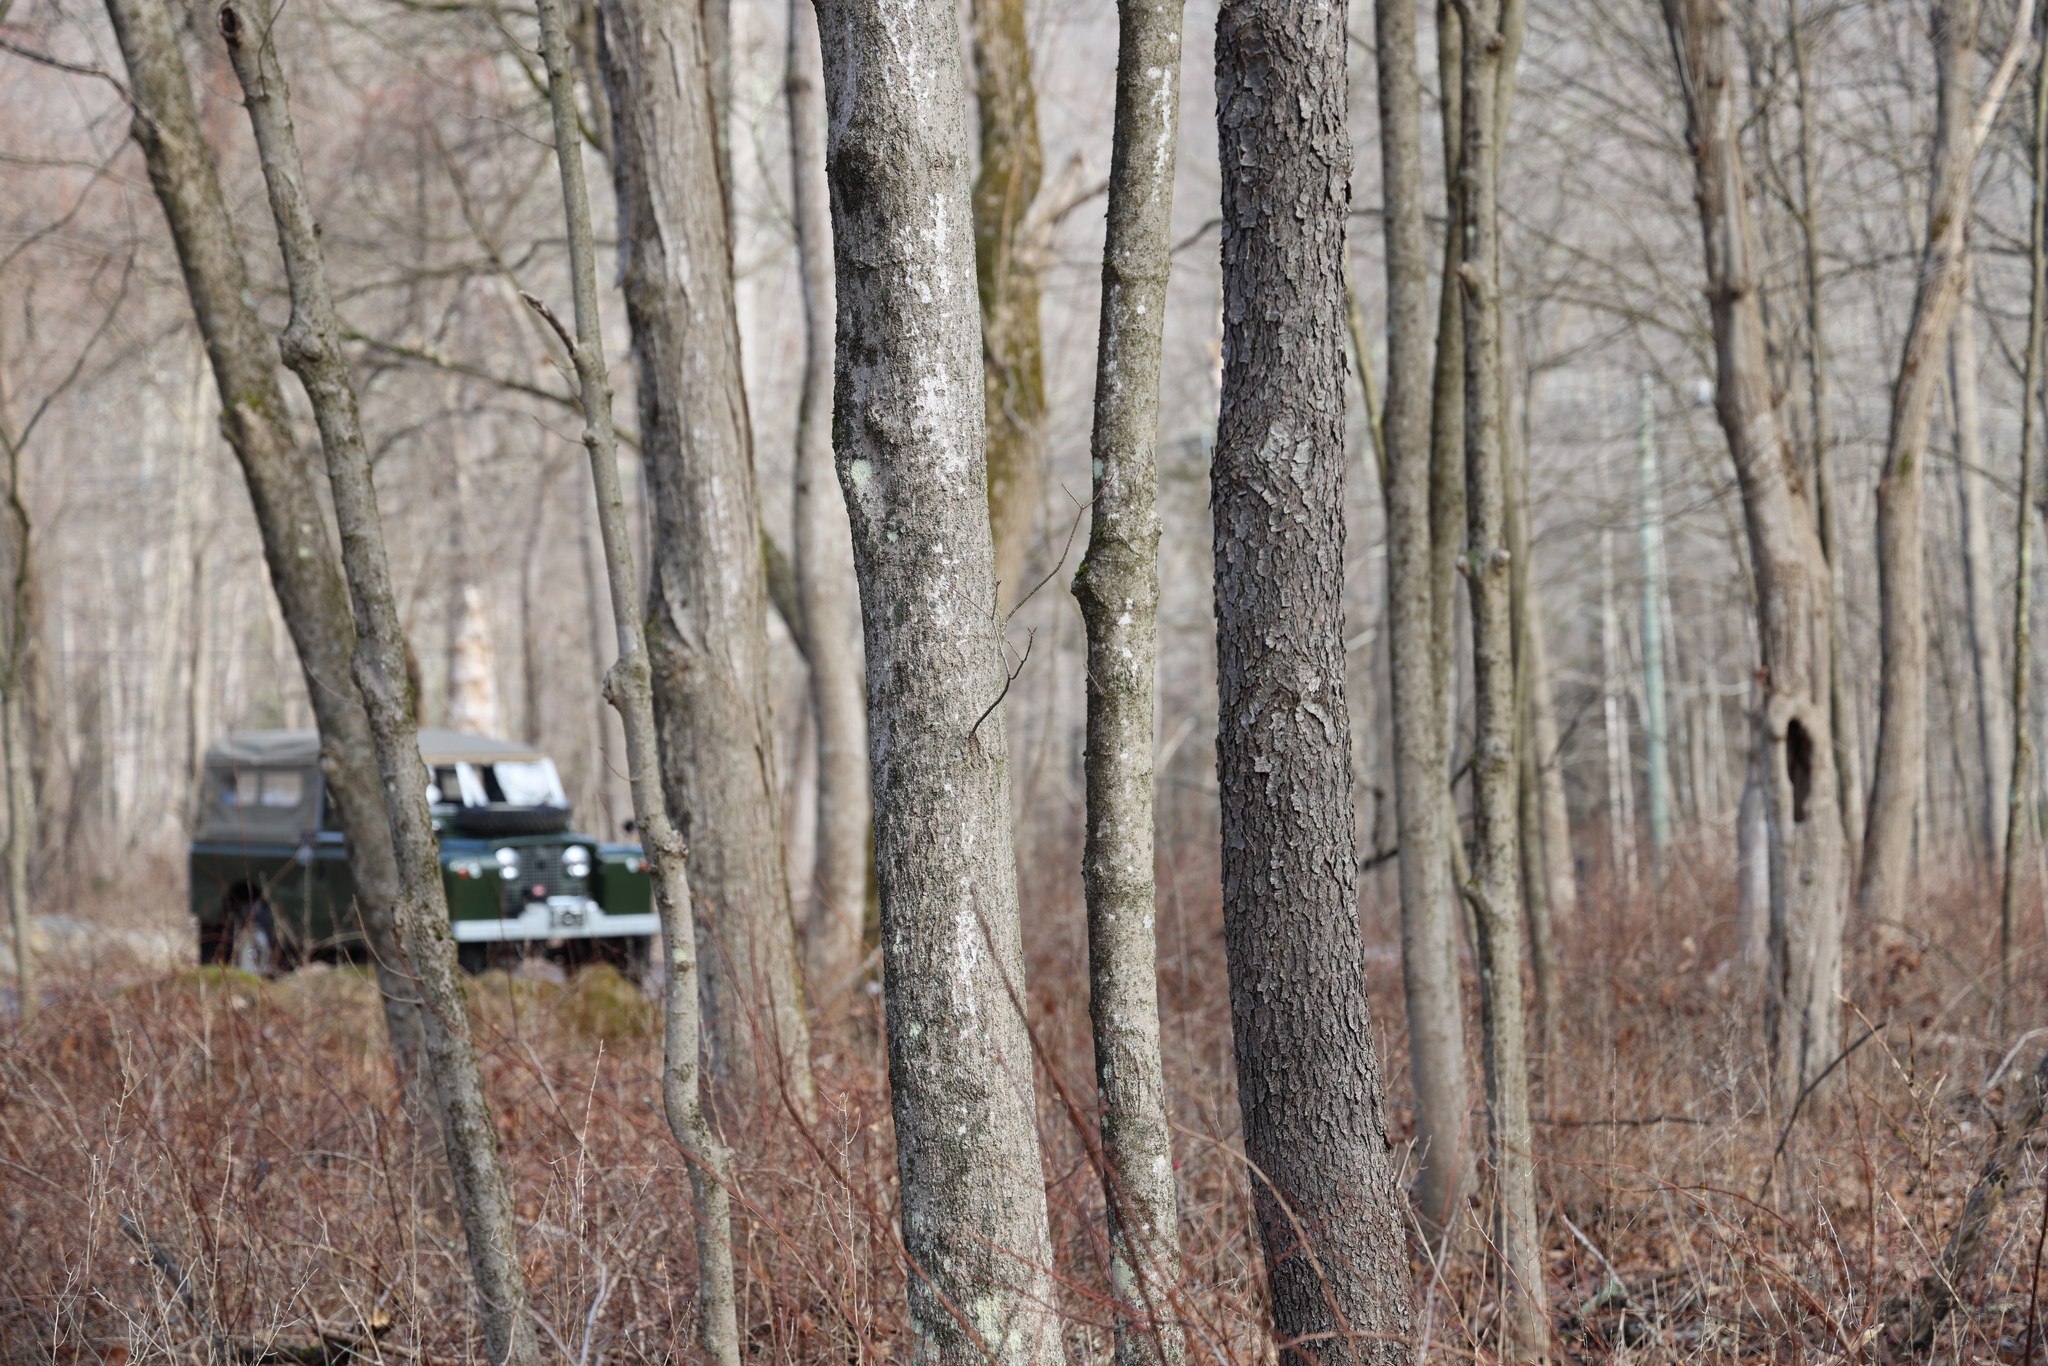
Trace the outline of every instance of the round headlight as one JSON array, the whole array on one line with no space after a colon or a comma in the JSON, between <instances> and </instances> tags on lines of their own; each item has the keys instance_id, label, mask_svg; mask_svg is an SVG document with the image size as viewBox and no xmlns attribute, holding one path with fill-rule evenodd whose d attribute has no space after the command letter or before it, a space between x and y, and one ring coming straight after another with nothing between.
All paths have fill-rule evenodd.
<instances>
[{"instance_id":1,"label":"round headlight","mask_svg":"<svg viewBox=\"0 0 2048 1366\"><path fill-rule=\"evenodd\" d=\"M561 861L562 872L570 878L583 878L588 876L591 870L590 851L582 845L569 845L563 851Z\"/></svg>"},{"instance_id":2,"label":"round headlight","mask_svg":"<svg viewBox=\"0 0 2048 1366\"><path fill-rule=\"evenodd\" d=\"M520 861L516 851L508 847L498 849L495 854L501 877L508 882L518 879L520 869Z\"/></svg>"}]
</instances>

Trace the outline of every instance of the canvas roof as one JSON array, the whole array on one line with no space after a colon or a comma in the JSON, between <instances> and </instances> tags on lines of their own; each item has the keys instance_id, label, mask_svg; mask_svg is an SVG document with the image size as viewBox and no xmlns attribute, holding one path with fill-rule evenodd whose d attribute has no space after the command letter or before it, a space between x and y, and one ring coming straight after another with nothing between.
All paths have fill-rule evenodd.
<instances>
[{"instance_id":1,"label":"canvas roof","mask_svg":"<svg viewBox=\"0 0 2048 1366\"><path fill-rule=\"evenodd\" d=\"M319 738L314 730L274 730L245 732L224 736L207 749L206 763L209 767L274 766L318 763ZM544 757L534 746L470 733L437 728L424 728L418 733L423 758L430 764L459 762L488 763L504 760L531 760Z\"/></svg>"}]
</instances>

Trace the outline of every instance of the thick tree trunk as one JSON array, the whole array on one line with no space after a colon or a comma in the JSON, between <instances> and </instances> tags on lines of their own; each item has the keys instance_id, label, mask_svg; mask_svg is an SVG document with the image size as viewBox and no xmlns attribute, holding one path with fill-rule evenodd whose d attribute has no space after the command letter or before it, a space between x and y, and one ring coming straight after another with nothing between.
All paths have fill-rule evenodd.
<instances>
[{"instance_id":1,"label":"thick tree trunk","mask_svg":"<svg viewBox=\"0 0 2048 1366\"><path fill-rule=\"evenodd\" d=\"M1926 448L1943 364L1968 275L1967 246L1976 158L2017 59L2000 63L1979 106L1975 90L1978 6L1976 0L1943 0L1934 18L1939 99L1931 163L1927 237L1920 259L1913 312L1896 379L1886 456L1876 494L1882 653L1878 742L1858 895L1860 910L1874 922L1896 922L1904 910L1918 793L1924 780L1926 736L1926 674L1923 501ZM2023 0L2014 42L2024 42L2032 0Z\"/></svg>"},{"instance_id":2,"label":"thick tree trunk","mask_svg":"<svg viewBox=\"0 0 2048 1366\"><path fill-rule=\"evenodd\" d=\"M1021 583L1044 494L1043 430L1045 414L1042 329L1040 320L1041 272L1037 244L1030 241L1026 223L1040 190L1043 162L1024 0L972 0L970 32L975 68L981 163L973 191L978 286L982 312L989 506L994 537L999 611L1005 614L1023 590Z\"/></svg>"},{"instance_id":3,"label":"thick tree trunk","mask_svg":"<svg viewBox=\"0 0 2048 1366\"><path fill-rule=\"evenodd\" d=\"M1161 349L1166 305L1181 66L1182 0L1121 0L1119 50L1093 431L1093 506L1089 546L1073 585L1087 628L1087 825L1084 866L1088 915L1089 975L1106 1194L1119 1310L1116 1341L1117 1366L1176 1366L1186 1358L1184 1336L1169 1305L1180 1280L1178 1207L1160 1042L1155 915L1153 758L1160 520L1156 505Z\"/></svg>"},{"instance_id":4,"label":"thick tree trunk","mask_svg":"<svg viewBox=\"0 0 2048 1366\"><path fill-rule=\"evenodd\" d=\"M1302 0L1229 0L1219 11L1216 42L1217 108L1223 179L1224 364L1222 402L1212 469L1218 642L1224 915L1245 1155L1263 1176L1253 1186L1283 1361L1405 1361L1412 1306L1397 1192L1386 1149L1384 1103L1363 976L1351 803L1343 640L1345 394L1343 257L1349 174L1343 9Z\"/></svg>"},{"instance_id":5,"label":"thick tree trunk","mask_svg":"<svg viewBox=\"0 0 2048 1366\"><path fill-rule=\"evenodd\" d=\"M1956 480L1968 630L1980 760L1979 824L1989 867L2002 867L2006 824L2006 786L2011 765L2010 719L2002 689L2007 682L1999 633L1994 569L1992 559L1979 398L1978 351L1973 319L1967 313L1959 318L1951 343L1951 375L1956 444Z\"/></svg>"},{"instance_id":6,"label":"thick tree trunk","mask_svg":"<svg viewBox=\"0 0 2048 1366\"><path fill-rule=\"evenodd\" d=\"M918 1361L1054 1365L1063 1357L1034 1107L1011 819L1008 743L1001 703L1006 685L987 504L982 376L969 187L967 108L955 11L949 0L826 0L818 6L824 54L838 303L834 443L852 534L863 612L888 1041L905 1247L918 1272L908 1282Z\"/></svg>"},{"instance_id":7,"label":"thick tree trunk","mask_svg":"<svg viewBox=\"0 0 2048 1366\"><path fill-rule=\"evenodd\" d=\"M1759 611L1762 764L1771 888L1768 1030L1775 1099L1786 1107L1833 1062L1840 1038L1839 1008L1846 852L1839 811L1830 715L1831 578L1806 494L1778 419L1765 348L1764 320L1755 264L1759 251L1740 154L1728 11L1723 0L1662 0L1685 100L1717 357L1717 411L1733 458L1742 495Z\"/></svg>"},{"instance_id":8,"label":"thick tree trunk","mask_svg":"<svg viewBox=\"0 0 2048 1366\"><path fill-rule=\"evenodd\" d=\"M786 90L790 117L793 215L804 299L806 347L794 466L794 560L808 666L818 772L816 799L816 854L805 933L805 968L813 997L823 1005L842 998L856 983L867 907L873 807L869 787L865 706L861 683L860 620L847 514L832 465L832 399L835 296L821 58L813 0L790 0Z\"/></svg>"},{"instance_id":9,"label":"thick tree trunk","mask_svg":"<svg viewBox=\"0 0 2048 1366\"><path fill-rule=\"evenodd\" d=\"M220 30L245 97L292 296L292 317L280 340L282 355L307 392L325 451L348 588L358 629L351 669L364 703L381 778L399 881L396 920L422 988L428 1066L439 1096L442 1128L477 1294L488 1360L525 1366L539 1361L511 1202L460 986L436 836L429 813L406 652L353 381L339 347L340 331L288 106L288 87L272 40L276 16L265 0L226 0L219 12Z\"/></svg>"},{"instance_id":10,"label":"thick tree trunk","mask_svg":"<svg viewBox=\"0 0 2048 1366\"><path fill-rule=\"evenodd\" d=\"M669 808L677 812L691 857L708 1067L732 1103L779 1102L782 1086L806 1109L812 1100L809 1050L782 837L771 718L760 520L733 292L731 252L702 19L697 5L600 0L599 47L612 117L622 283L637 364L639 425L652 505L648 620L650 660Z\"/></svg>"},{"instance_id":11,"label":"thick tree trunk","mask_svg":"<svg viewBox=\"0 0 2048 1366\"><path fill-rule=\"evenodd\" d=\"M1514 16L1500 0L1474 0L1462 7L1461 84L1463 147L1459 168L1461 212L1458 273L1463 312L1467 537L1464 569L1471 596L1475 698L1473 871L1465 892L1476 913L1490 1148L1497 1188L1494 1233L1511 1350L1518 1359L1547 1355L1550 1337L1536 1208L1523 995L1523 930L1519 889L1515 661L1503 418L1498 227L1499 109L1507 24Z\"/></svg>"},{"instance_id":12,"label":"thick tree trunk","mask_svg":"<svg viewBox=\"0 0 2048 1366\"><path fill-rule=\"evenodd\" d=\"M1444 708L1438 671L1438 605L1433 531L1432 356L1430 347L1429 250L1426 236L1416 19L1414 0L1379 0L1376 11L1388 312L1388 378L1382 420L1388 553L1387 580L1392 721L1397 811L1403 972L1416 1117L1414 1201L1430 1239L1439 1240L1459 1213L1473 1162L1465 1126L1468 1110L1467 1067L1451 876L1452 807L1447 795Z\"/></svg>"},{"instance_id":13,"label":"thick tree trunk","mask_svg":"<svg viewBox=\"0 0 2048 1366\"><path fill-rule=\"evenodd\" d=\"M108 0L107 9L125 61L136 112L132 133L143 151L150 181L170 227L188 293L223 402L222 427L244 473L270 579L298 656L321 739L323 776L344 832L359 918L374 963L393 1057L416 1119L432 1123L420 1067L426 1043L417 987L400 946L393 919L399 884L369 721L350 668L357 632L341 567L310 466L293 445L271 342L255 314L243 257L199 123L189 75L163 0Z\"/></svg>"},{"instance_id":14,"label":"thick tree trunk","mask_svg":"<svg viewBox=\"0 0 2048 1366\"><path fill-rule=\"evenodd\" d=\"M638 834L649 856L654 898L662 931L665 970L662 1093L670 1131L687 1155L695 1212L700 1342L712 1366L739 1366L729 1192L730 1156L709 1123L699 1063L701 1036L696 945L685 846L667 811L648 647L630 527L618 474L611 391L603 350L590 205L579 140L568 43L558 0L538 0L571 259L575 336L562 334L576 372L619 655L604 678L603 693L619 713L626 738L628 776ZM606 32L607 60L615 60L622 32ZM615 101L622 125L633 116ZM615 27L620 19L608 12L602 22Z\"/></svg>"}]
</instances>

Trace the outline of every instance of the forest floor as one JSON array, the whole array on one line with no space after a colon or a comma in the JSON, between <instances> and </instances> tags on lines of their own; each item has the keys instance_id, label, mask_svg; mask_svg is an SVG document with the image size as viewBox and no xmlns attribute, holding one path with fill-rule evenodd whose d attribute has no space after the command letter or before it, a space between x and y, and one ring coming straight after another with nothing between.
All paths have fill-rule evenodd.
<instances>
[{"instance_id":1,"label":"forest floor","mask_svg":"<svg viewBox=\"0 0 2048 1366\"><path fill-rule=\"evenodd\" d=\"M1563 1358L1588 1361L1853 1361L1871 1359L1891 1302L1931 1270L1991 1141L2003 1094L2048 1043L2048 995L2038 897L2030 901L2024 989L1995 1026L1994 898L1962 884L1929 896L1913 922L1882 938L1852 925L1843 1041L1860 1044L1796 1118L1773 1112L1763 1091L1760 995L1729 962L1734 896L1725 858L1680 859L1659 898L1594 895L1559 935L1564 990L1536 1080L1539 1175L1551 1307ZM0 1359L74 1362L242 1359L375 1331L370 1360L480 1361L461 1240L431 1151L415 1142L384 1058L374 986L359 970L310 968L274 982L151 961L165 915L89 903L75 917L146 947L97 971L68 971L35 1024L0 1034ZM688 1184L658 1107L659 1035L652 1009L635 988L601 967L564 982L495 973L472 983L471 1002L524 1237L526 1269L549 1353L581 1363L689 1360L694 1306ZM877 1362L908 1358L888 1093L873 997L855 1021L814 1041L820 1113L805 1125L783 1104L725 1117L738 1168L742 1326L754 1362ZM1173 858L1161 909L1161 987L1188 1272L1172 1303L1202 1364L1273 1360L1238 1127L1213 854ZM1071 1359L1104 1362L1110 1337L1101 1185L1090 1160L1093 1103L1080 911L1065 879L1026 870L1027 938L1046 1169ZM2037 1304L2044 1145L2038 1134L1931 1359L2007 1363L2048 1350L2048 1308ZM1497 1302L1474 1234L1435 1264L1416 1246L1418 1361L1492 1360ZM1411 1116L1394 913L1375 892L1365 918L1375 1021L1384 1045L1397 1158L1406 1155ZM1477 1077L1471 1141L1484 1150Z\"/></svg>"}]
</instances>

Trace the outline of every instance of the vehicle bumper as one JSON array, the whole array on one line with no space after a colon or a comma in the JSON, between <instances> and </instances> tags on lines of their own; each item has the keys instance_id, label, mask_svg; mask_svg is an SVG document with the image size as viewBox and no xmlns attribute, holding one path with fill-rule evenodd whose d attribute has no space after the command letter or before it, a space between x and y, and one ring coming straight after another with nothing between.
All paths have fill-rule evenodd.
<instances>
[{"instance_id":1,"label":"vehicle bumper","mask_svg":"<svg viewBox=\"0 0 2048 1366\"><path fill-rule=\"evenodd\" d=\"M659 917L653 913L609 915L594 901L574 896L558 896L527 904L519 915L485 919L459 919L451 922L452 935L460 943L485 943L643 936L659 935Z\"/></svg>"}]
</instances>

